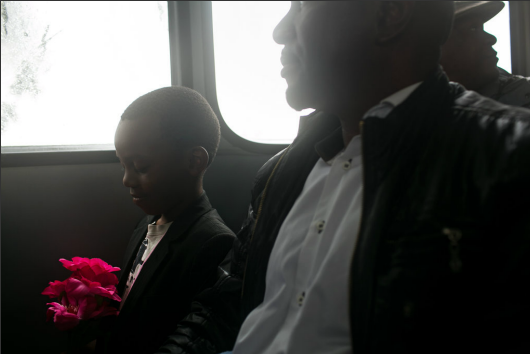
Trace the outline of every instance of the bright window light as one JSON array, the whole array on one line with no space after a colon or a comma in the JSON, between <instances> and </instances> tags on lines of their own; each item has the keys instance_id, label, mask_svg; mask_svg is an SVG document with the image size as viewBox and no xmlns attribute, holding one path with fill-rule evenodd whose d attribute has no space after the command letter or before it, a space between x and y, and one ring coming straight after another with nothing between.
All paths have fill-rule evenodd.
<instances>
[{"instance_id":1,"label":"bright window light","mask_svg":"<svg viewBox=\"0 0 530 354\"><path fill-rule=\"evenodd\" d=\"M489 21L484 24L484 30L497 38L497 43L492 47L498 54L499 61L497 65L502 68L511 73L511 54L510 33L509 10L509 1L504 1L505 6L502 11Z\"/></svg>"},{"instance_id":2,"label":"bright window light","mask_svg":"<svg viewBox=\"0 0 530 354\"><path fill-rule=\"evenodd\" d=\"M283 46L276 44L272 38L273 29L289 10L290 2L260 2L254 1L220 2L212 1L217 94L219 106L224 119L233 131L248 140L264 143L290 143L296 135L300 116L308 114L314 110L294 111L285 101L286 81L280 77L281 65L279 60ZM498 53L499 61L498 65L511 73L510 33L508 1L504 1L506 5L498 15L485 24L485 30L497 37L497 44L493 47Z\"/></svg>"},{"instance_id":3,"label":"bright window light","mask_svg":"<svg viewBox=\"0 0 530 354\"><path fill-rule=\"evenodd\" d=\"M171 85L167 9L167 1L153 2L117 2L40 1L32 2L2 1L1 56L1 146L113 144L115 130L123 111L136 98L155 89Z\"/></svg>"},{"instance_id":4,"label":"bright window light","mask_svg":"<svg viewBox=\"0 0 530 354\"><path fill-rule=\"evenodd\" d=\"M216 84L218 102L223 118L233 131L244 138L255 142L276 144L292 142L297 133L300 116L309 114L312 110L295 111L287 104L285 96L287 84L280 74L282 67L280 60L282 46L275 43L272 37L273 30L290 9L290 2L247 1L225 2L212 1Z\"/></svg>"}]
</instances>

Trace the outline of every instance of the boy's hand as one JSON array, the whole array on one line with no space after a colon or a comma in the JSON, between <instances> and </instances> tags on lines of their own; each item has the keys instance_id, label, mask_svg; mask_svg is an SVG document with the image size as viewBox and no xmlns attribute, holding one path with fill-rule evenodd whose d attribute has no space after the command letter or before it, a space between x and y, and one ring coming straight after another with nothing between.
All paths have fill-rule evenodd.
<instances>
[{"instance_id":1,"label":"boy's hand","mask_svg":"<svg viewBox=\"0 0 530 354\"><path fill-rule=\"evenodd\" d=\"M96 341L98 340L95 340L91 341L91 342L87 344L86 349L88 350L87 352L91 353L95 352L96 345Z\"/></svg>"},{"instance_id":2,"label":"boy's hand","mask_svg":"<svg viewBox=\"0 0 530 354\"><path fill-rule=\"evenodd\" d=\"M85 354L94 353L95 351L96 344L96 340L93 340L93 341L89 343L84 347L79 349L78 354ZM67 354L67 352L62 352L59 354Z\"/></svg>"}]
</instances>

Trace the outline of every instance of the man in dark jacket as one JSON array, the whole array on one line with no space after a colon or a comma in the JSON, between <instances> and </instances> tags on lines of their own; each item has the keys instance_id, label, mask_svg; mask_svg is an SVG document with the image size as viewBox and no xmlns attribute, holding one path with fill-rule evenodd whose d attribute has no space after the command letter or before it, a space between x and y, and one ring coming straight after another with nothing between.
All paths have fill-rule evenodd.
<instances>
[{"instance_id":1,"label":"man in dark jacket","mask_svg":"<svg viewBox=\"0 0 530 354\"><path fill-rule=\"evenodd\" d=\"M530 220L530 110L507 106L450 83L438 64L440 47L449 35L454 8L452 2L349 2L293 2L289 12L274 30L274 39L282 46L282 75L288 83L287 102L295 109L316 108L292 144L265 164L256 177L249 216L238 236L232 260L232 273L243 279L242 306L244 319L233 354L266 353L446 353L463 352L526 353L530 350L529 328Z\"/></svg>"},{"instance_id":2,"label":"man in dark jacket","mask_svg":"<svg viewBox=\"0 0 530 354\"><path fill-rule=\"evenodd\" d=\"M467 88L505 104L530 108L530 78L511 74L496 66L498 60L497 53L492 47L497 41L496 37L484 31L483 25L498 14L505 5L500 1L456 1L455 6L455 15L454 28L448 40L442 47L441 64L451 81L459 82Z\"/></svg>"}]
</instances>

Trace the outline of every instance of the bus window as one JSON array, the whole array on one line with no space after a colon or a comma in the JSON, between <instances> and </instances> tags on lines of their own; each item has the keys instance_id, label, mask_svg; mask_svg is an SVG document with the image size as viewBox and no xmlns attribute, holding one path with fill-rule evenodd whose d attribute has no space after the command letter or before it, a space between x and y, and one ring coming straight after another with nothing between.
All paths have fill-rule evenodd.
<instances>
[{"instance_id":1,"label":"bus window","mask_svg":"<svg viewBox=\"0 0 530 354\"><path fill-rule=\"evenodd\" d=\"M489 21L484 24L484 30L497 38L497 43L493 47L497 54L499 61L497 65L506 71L511 72L511 56L510 33L509 10L509 1L504 1L505 5L502 11Z\"/></svg>"},{"instance_id":2,"label":"bus window","mask_svg":"<svg viewBox=\"0 0 530 354\"><path fill-rule=\"evenodd\" d=\"M257 2L251 1L219 2L213 1L212 6L216 88L219 107L224 120L235 133L250 141L273 144L291 143L297 133L300 116L310 114L313 110L294 111L286 102L285 95L287 84L280 74L282 67L280 60L282 46L274 42L272 34L274 28L289 10L290 2Z\"/></svg>"},{"instance_id":3,"label":"bus window","mask_svg":"<svg viewBox=\"0 0 530 354\"><path fill-rule=\"evenodd\" d=\"M113 144L114 133L122 112L135 98L151 90L171 85L167 6L167 2L56 2L52 1L24 2L2 1L1 66L1 134L2 146Z\"/></svg>"},{"instance_id":4,"label":"bus window","mask_svg":"<svg viewBox=\"0 0 530 354\"><path fill-rule=\"evenodd\" d=\"M285 98L286 83L279 74L282 67L279 60L283 46L276 44L272 38L272 30L289 9L289 2L214 2L212 4L216 83L217 95L219 107L225 121L233 131L248 140L264 143L290 143L296 135L299 116L308 114L314 110L295 111L287 105ZM509 17L509 2L505 1L506 6L498 15L485 24L485 30L498 38L494 48L498 53L500 67L511 72L510 34Z\"/></svg>"}]
</instances>

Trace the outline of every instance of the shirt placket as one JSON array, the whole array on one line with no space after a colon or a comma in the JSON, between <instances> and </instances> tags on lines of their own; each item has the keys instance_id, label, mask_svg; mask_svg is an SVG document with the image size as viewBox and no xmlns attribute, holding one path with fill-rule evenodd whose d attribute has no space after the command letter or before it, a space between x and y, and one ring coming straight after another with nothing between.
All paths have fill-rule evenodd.
<instances>
[{"instance_id":1,"label":"shirt placket","mask_svg":"<svg viewBox=\"0 0 530 354\"><path fill-rule=\"evenodd\" d=\"M330 248L333 230L333 225L326 224L329 217L330 210L337 199L336 188L349 170L351 166L352 158L348 158L347 150L341 153L331 161L331 166L329 170L321 196L318 202L317 207L302 248L299 255L295 284L295 297L293 303L294 307L301 308L311 289L311 282L322 261L319 254L319 250Z\"/></svg>"}]
</instances>

